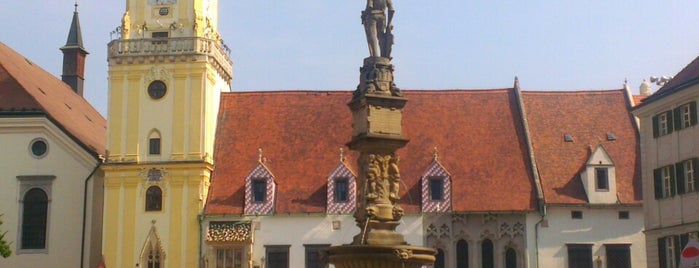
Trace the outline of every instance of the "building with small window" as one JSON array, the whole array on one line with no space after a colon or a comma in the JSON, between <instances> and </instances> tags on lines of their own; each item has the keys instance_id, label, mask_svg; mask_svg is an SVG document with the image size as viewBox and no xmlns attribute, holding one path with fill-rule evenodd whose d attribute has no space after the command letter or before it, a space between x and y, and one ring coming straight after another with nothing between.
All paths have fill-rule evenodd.
<instances>
[{"instance_id":1,"label":"building with small window","mask_svg":"<svg viewBox=\"0 0 699 268\"><path fill-rule=\"evenodd\" d=\"M521 91L517 82L513 88L485 90L403 90L410 102L405 108L404 129L411 141L398 152L401 164L401 205L406 212L399 230L410 244L433 247L438 250L434 267L536 267L596 267L598 263L612 267L645 266L645 258L637 129L629 111L633 102L626 89L570 92L547 92ZM237 115L219 118L214 169L201 227L206 234L201 241L205 267L217 267L231 263L238 267L323 267L315 253L322 247L349 243L360 230L352 218L355 208L358 177L355 152L348 152L344 146L352 129L337 127L338 122L351 122L351 115L345 105L352 92L278 91L274 92L232 92L222 94L220 114Z\"/></svg>"},{"instance_id":2,"label":"building with small window","mask_svg":"<svg viewBox=\"0 0 699 268\"><path fill-rule=\"evenodd\" d=\"M0 232L8 231L3 238L10 243L13 253L8 259L0 258L0 267L95 267L102 256L101 244L103 187L103 174L100 167L105 150L106 120L83 98L84 60L87 52L83 47L77 10L74 14L66 45L61 49L64 54L63 81L46 71L4 44L0 42L0 142L3 152L0 156L0 211L3 223Z\"/></svg>"},{"instance_id":3,"label":"building with small window","mask_svg":"<svg viewBox=\"0 0 699 268\"><path fill-rule=\"evenodd\" d=\"M699 192L697 187L699 148L699 128L697 128L697 103L699 99L699 58L695 59L655 93L646 98L633 112L639 121L643 172L643 190L645 213L645 221L648 267L674 268L679 267L680 253L690 237L697 239L699 228L699 211L697 207L699 200Z\"/></svg>"}]
</instances>

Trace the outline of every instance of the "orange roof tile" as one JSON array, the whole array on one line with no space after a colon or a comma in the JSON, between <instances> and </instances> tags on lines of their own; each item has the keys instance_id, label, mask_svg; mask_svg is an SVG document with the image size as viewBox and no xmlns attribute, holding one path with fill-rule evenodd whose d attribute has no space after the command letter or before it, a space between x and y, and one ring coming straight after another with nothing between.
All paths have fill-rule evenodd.
<instances>
[{"instance_id":1,"label":"orange roof tile","mask_svg":"<svg viewBox=\"0 0 699 268\"><path fill-rule=\"evenodd\" d=\"M47 72L4 44L0 42L0 111L9 112L36 111L44 113L56 124L83 146L94 154L101 154L105 153L106 131L106 119L98 112L83 98L74 93L71 88L59 79Z\"/></svg>"},{"instance_id":2,"label":"orange roof tile","mask_svg":"<svg viewBox=\"0 0 699 268\"><path fill-rule=\"evenodd\" d=\"M337 150L350 140L352 131L350 111L346 104L351 98L351 92L285 91L270 92L226 93L222 95L218 130L216 138L215 167L205 213L210 214L242 214L244 203L244 178L258 162L257 148L263 148L266 164L276 175L277 190L276 213L321 213L325 211L326 176L338 165ZM433 160L433 147L439 147L440 161L453 177L453 210L457 212L514 211L533 211L536 207L536 193L527 156L527 149L521 117L513 89L494 90L403 91L409 100L404 112L404 130L407 138L411 140L406 147L398 151L401 161L401 174L406 186L402 191L401 206L409 212L418 212L420 205L420 178L425 169ZM352 152L346 161L356 170L357 153Z\"/></svg>"},{"instance_id":3,"label":"orange roof tile","mask_svg":"<svg viewBox=\"0 0 699 268\"><path fill-rule=\"evenodd\" d=\"M523 95L534 153L546 202L550 204L586 204L587 199L582 183L578 177L591 153L599 144L603 144L615 164L618 195L622 204L637 204L642 202L638 135L632 117L629 112L624 90L565 92L524 92ZM574 142L564 142L564 134L571 134ZM616 140L610 141L606 139L607 132L615 134Z\"/></svg>"}]
</instances>

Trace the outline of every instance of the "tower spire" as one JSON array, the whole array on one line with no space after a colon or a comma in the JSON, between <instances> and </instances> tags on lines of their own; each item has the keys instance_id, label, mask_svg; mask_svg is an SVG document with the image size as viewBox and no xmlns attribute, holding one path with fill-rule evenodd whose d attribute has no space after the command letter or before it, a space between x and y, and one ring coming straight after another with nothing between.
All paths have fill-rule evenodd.
<instances>
[{"instance_id":1,"label":"tower spire","mask_svg":"<svg viewBox=\"0 0 699 268\"><path fill-rule=\"evenodd\" d=\"M74 12L66 44L59 49L63 52L63 63L62 78L63 82L69 85L75 92L81 96L83 95L84 73L84 69L86 55L89 54L84 47L78 13L78 2L76 0L74 6Z\"/></svg>"}]
</instances>

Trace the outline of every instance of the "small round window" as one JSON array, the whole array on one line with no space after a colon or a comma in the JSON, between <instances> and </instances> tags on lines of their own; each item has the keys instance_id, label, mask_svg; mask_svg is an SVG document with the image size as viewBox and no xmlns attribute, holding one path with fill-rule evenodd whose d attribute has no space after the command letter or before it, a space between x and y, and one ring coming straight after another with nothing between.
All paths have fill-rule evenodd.
<instances>
[{"instance_id":1,"label":"small round window","mask_svg":"<svg viewBox=\"0 0 699 268\"><path fill-rule=\"evenodd\" d=\"M162 81L158 80L151 82L148 87L148 92L149 96L153 99L160 99L165 96L166 92L167 92L167 88L166 84Z\"/></svg>"},{"instance_id":2,"label":"small round window","mask_svg":"<svg viewBox=\"0 0 699 268\"><path fill-rule=\"evenodd\" d=\"M30 144L30 153L36 158L43 158L47 153L48 149L48 145L46 141L42 139L34 139Z\"/></svg>"}]
</instances>

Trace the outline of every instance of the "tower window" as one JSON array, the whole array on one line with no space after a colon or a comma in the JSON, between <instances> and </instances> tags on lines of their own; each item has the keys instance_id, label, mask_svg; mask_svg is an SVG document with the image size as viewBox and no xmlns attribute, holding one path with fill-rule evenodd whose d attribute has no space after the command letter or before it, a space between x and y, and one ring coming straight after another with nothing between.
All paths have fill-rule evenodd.
<instances>
[{"instance_id":1,"label":"tower window","mask_svg":"<svg viewBox=\"0 0 699 268\"><path fill-rule=\"evenodd\" d=\"M161 153L161 139L159 138L153 138L149 139L149 154L152 155L160 155Z\"/></svg>"},{"instance_id":2,"label":"tower window","mask_svg":"<svg viewBox=\"0 0 699 268\"><path fill-rule=\"evenodd\" d=\"M169 33L167 32L153 32L152 34L152 38L167 38L169 37Z\"/></svg>"},{"instance_id":3,"label":"tower window","mask_svg":"<svg viewBox=\"0 0 699 268\"><path fill-rule=\"evenodd\" d=\"M161 211L162 209L162 190L157 186L152 186L147 189L146 194L146 211Z\"/></svg>"},{"instance_id":4,"label":"tower window","mask_svg":"<svg viewBox=\"0 0 699 268\"><path fill-rule=\"evenodd\" d=\"M345 178L335 179L335 202L345 202L349 201L349 194L348 179Z\"/></svg>"},{"instance_id":5,"label":"tower window","mask_svg":"<svg viewBox=\"0 0 699 268\"><path fill-rule=\"evenodd\" d=\"M253 202L265 202L266 196L266 184L267 186L266 180L262 179L257 179L252 181Z\"/></svg>"}]
</instances>

